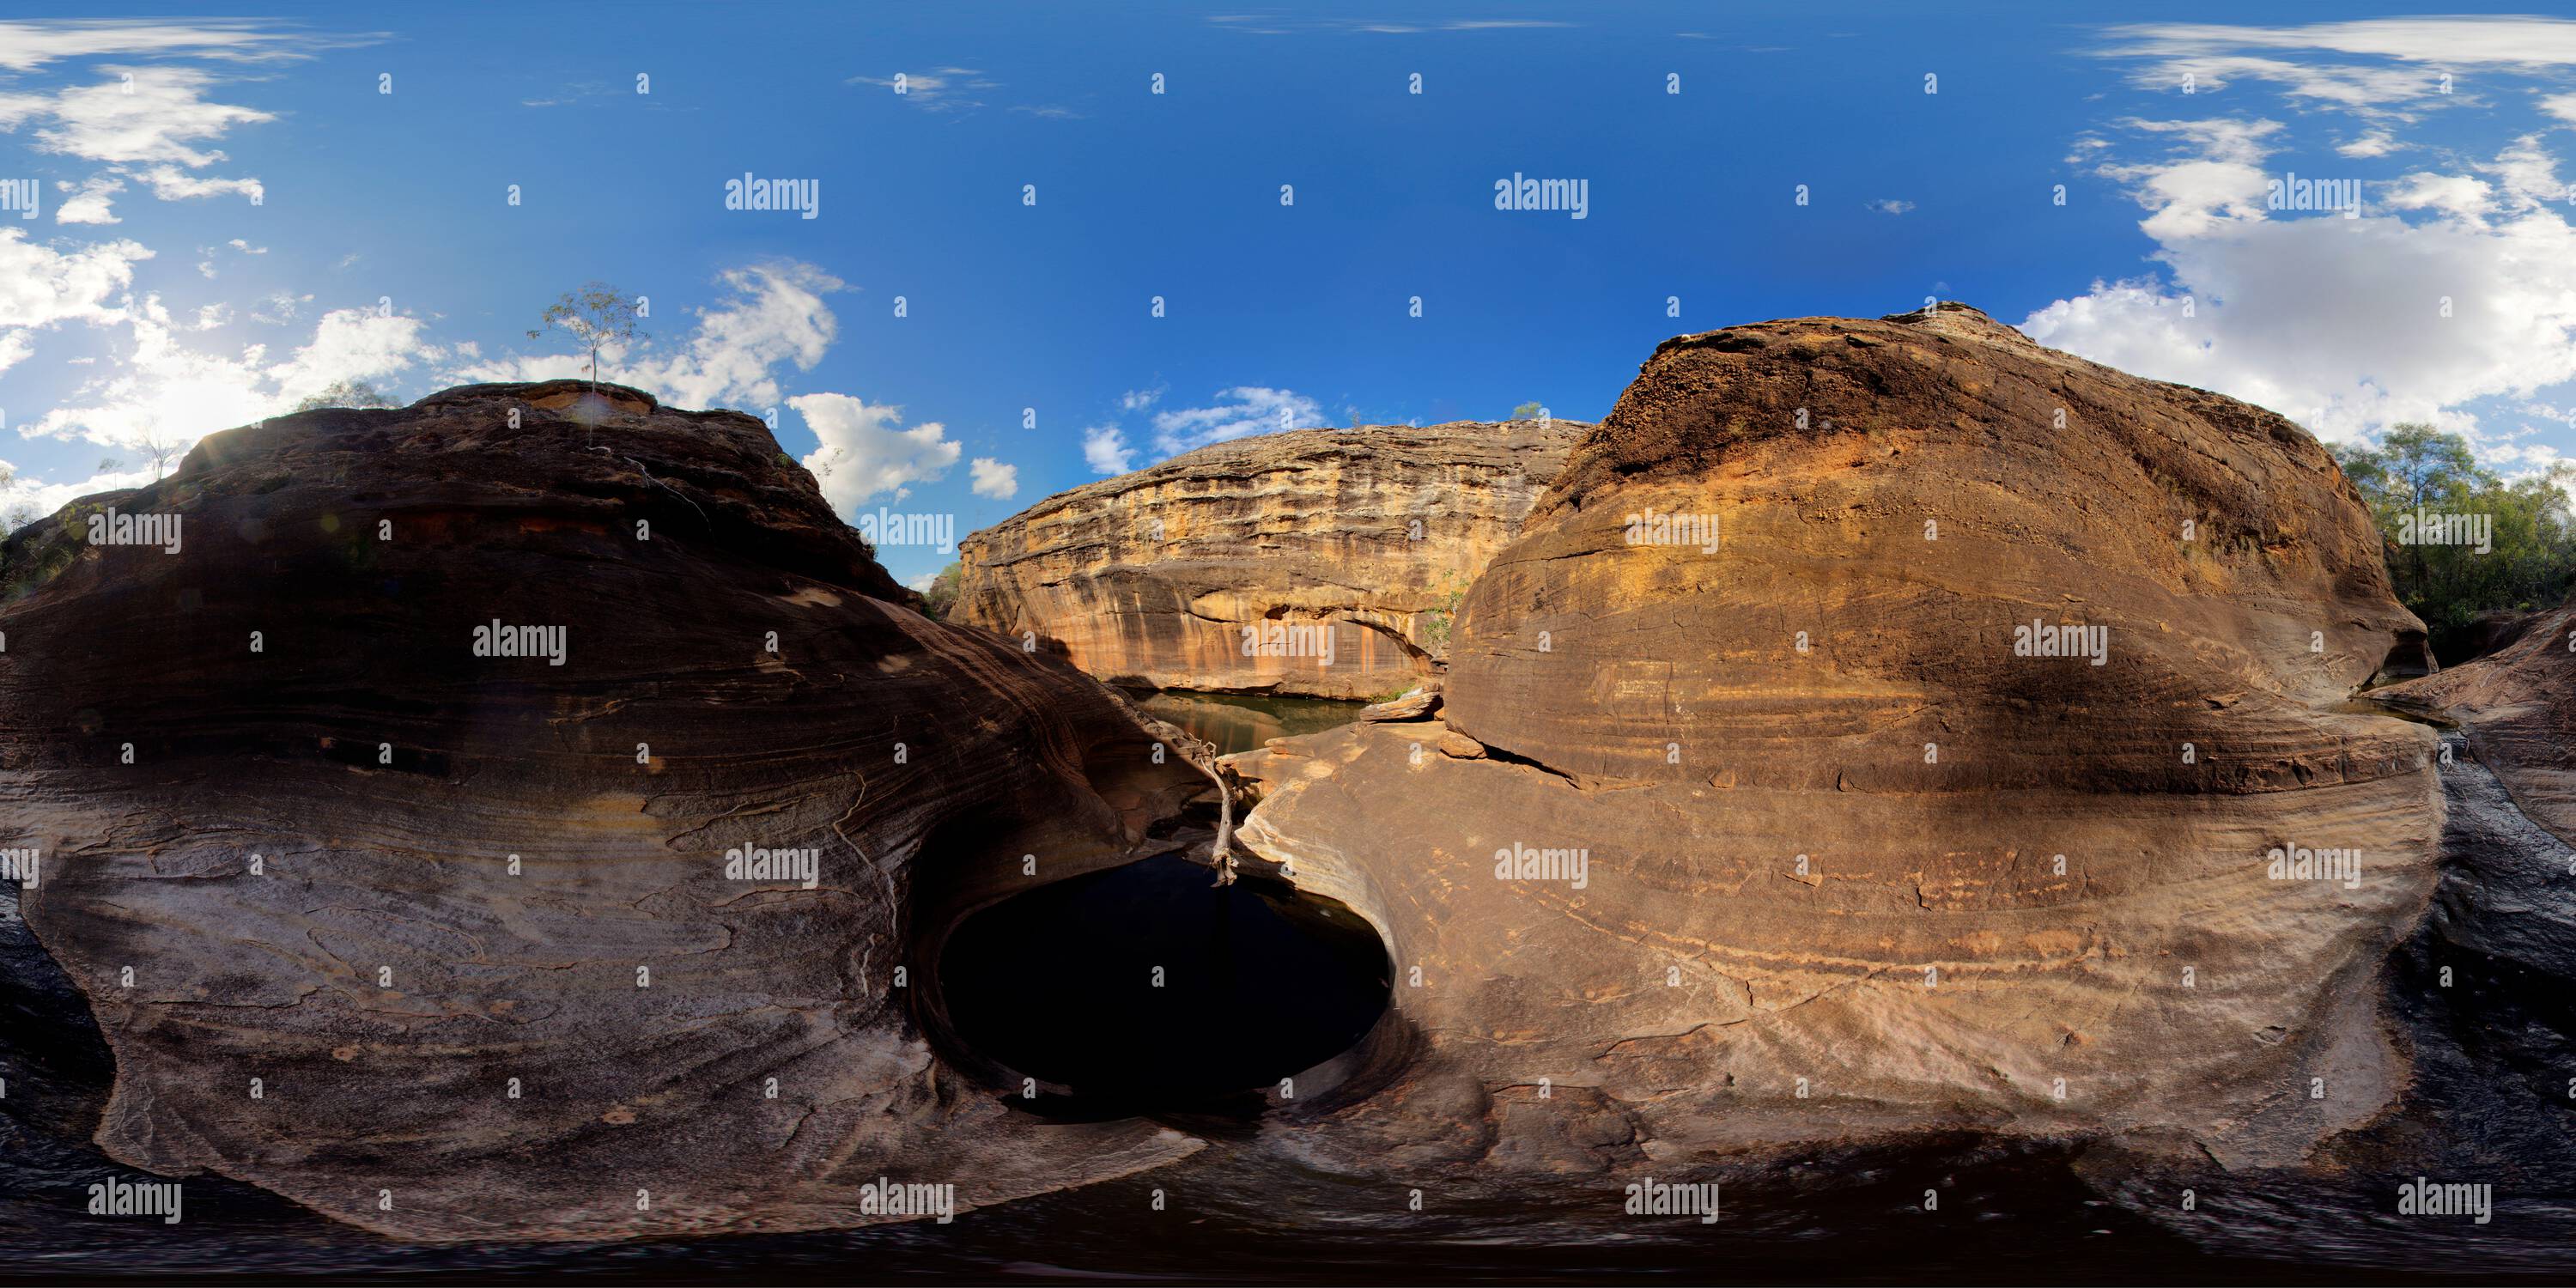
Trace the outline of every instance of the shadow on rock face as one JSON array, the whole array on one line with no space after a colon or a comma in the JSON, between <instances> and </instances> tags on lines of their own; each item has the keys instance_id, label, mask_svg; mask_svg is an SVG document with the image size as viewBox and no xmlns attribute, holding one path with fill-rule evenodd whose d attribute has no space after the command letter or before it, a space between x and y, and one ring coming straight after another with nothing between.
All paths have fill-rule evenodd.
<instances>
[{"instance_id":1,"label":"shadow on rock face","mask_svg":"<svg viewBox=\"0 0 2576 1288\"><path fill-rule=\"evenodd\" d=\"M411 1239L566 1238L843 1226L892 1219L876 1181L946 1185L969 1208L1179 1158L1197 1143L1146 1122L1051 1127L1002 1106L945 1070L910 1018L911 886L988 864L998 880L1030 852L1069 872L1152 853L1149 830L1205 784L1193 767L1163 762L1122 701L1063 664L983 633L926 622L755 419L674 411L635 391L558 383L453 389L401 410L309 412L211 436L163 483L111 499L116 511L185 534L171 545L65 543L52 522L11 538L9 567L45 570L0 616L10 645L0 687L16 827L55 862L25 902L29 924L93 1007L117 1065L98 1140L118 1160L170 1175L212 1171L272 1189L335 1217ZM924 844L962 819L976 819L972 850ZM83 501L60 517L75 526L105 507Z\"/></svg>"},{"instance_id":2,"label":"shadow on rock face","mask_svg":"<svg viewBox=\"0 0 2576 1288\"><path fill-rule=\"evenodd\" d=\"M1971 309L1950 307L1879 321L1798 318L1667 341L1464 599L1437 719L1362 724L1233 758L1263 797L1241 832L1246 846L1379 925L1426 1049L1389 1091L1299 1132L1301 1153L1364 1172L1410 1162L1459 1180L1677 1167L1771 1145L1965 1129L2041 1138L2172 1134L2235 1164L2293 1160L2387 1105L2406 1081L2404 1057L2380 1036L2376 979L2431 899L2441 805L2430 728L2342 706L2421 625L2391 597L2370 515L2320 446L2281 417L2201 391L2137 379L2036 345ZM2320 852L2366 865L2353 885L2302 875Z\"/></svg>"}]
</instances>

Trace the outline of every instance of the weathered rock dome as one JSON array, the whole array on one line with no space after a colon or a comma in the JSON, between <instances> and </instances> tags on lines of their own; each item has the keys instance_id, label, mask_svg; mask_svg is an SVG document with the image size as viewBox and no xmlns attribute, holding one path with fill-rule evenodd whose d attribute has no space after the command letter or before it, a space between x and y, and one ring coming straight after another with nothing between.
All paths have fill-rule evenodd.
<instances>
[{"instance_id":1,"label":"weathered rock dome","mask_svg":"<svg viewBox=\"0 0 2576 1288\"><path fill-rule=\"evenodd\" d=\"M1374 920L1389 941L1414 1049L1390 1090L1315 1135L1364 1154L1581 1171L1674 1162L1752 1143L1969 1126L2033 1135L2135 1133L2194 1141L2228 1159L2288 1157L2383 1106L2405 1075L2373 1021L2376 973L2428 901L2441 808L2430 729L2347 706L2392 653L2421 648L2422 625L2392 598L2369 514L2323 448L2282 417L2200 390L2135 378L2040 346L1963 305L1875 321L1813 318L1740 326L1665 342L1466 597L1437 719L1367 723L1235 758L1267 794L1242 832L1247 845Z\"/></svg>"},{"instance_id":2,"label":"weathered rock dome","mask_svg":"<svg viewBox=\"0 0 2576 1288\"><path fill-rule=\"evenodd\" d=\"M892 1219L873 1183L953 1183L966 1207L1133 1171L1196 1146L1146 1122L1048 1126L1006 1109L947 1058L929 952L964 912L1011 890L1140 857L1200 773L1156 749L1120 699L1056 659L924 618L755 418L673 410L634 390L559 382L453 388L400 410L321 410L213 434L155 486L88 499L9 540L6 567L21 596L0 612L0 745L11 829L48 860L24 901L28 922L89 998L116 1058L116 1085L97 1139L118 1160L164 1173L216 1172L278 1191L332 1216L411 1239L546 1238L846 1226ZM88 544L87 517L177 519L178 546Z\"/></svg>"}]
</instances>

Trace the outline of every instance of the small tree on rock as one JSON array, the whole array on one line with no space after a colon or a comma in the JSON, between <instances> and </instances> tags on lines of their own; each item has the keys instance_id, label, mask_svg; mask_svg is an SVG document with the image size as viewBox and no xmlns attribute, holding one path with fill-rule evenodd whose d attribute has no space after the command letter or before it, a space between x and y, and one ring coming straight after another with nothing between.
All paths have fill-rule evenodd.
<instances>
[{"instance_id":1,"label":"small tree on rock","mask_svg":"<svg viewBox=\"0 0 2576 1288\"><path fill-rule=\"evenodd\" d=\"M155 483L162 478L166 463L171 456L178 453L183 445L165 435L163 431L153 429L140 439L136 445L142 455L149 457L153 462Z\"/></svg>"},{"instance_id":2,"label":"small tree on rock","mask_svg":"<svg viewBox=\"0 0 2576 1288\"><path fill-rule=\"evenodd\" d=\"M637 303L606 283L593 280L574 292L568 292L542 313L543 327L526 332L531 339L541 336L544 331L559 328L569 332L589 348L591 386L596 390L599 352L604 345L626 345L643 336L638 324L642 315Z\"/></svg>"},{"instance_id":3,"label":"small tree on rock","mask_svg":"<svg viewBox=\"0 0 2576 1288\"><path fill-rule=\"evenodd\" d=\"M938 573L925 595L927 615L935 620L943 620L959 599L962 587L962 563L952 561Z\"/></svg>"},{"instance_id":4,"label":"small tree on rock","mask_svg":"<svg viewBox=\"0 0 2576 1288\"><path fill-rule=\"evenodd\" d=\"M367 381L339 380L322 390L299 401L292 410L300 412L324 408L369 408L382 409L396 407L395 402Z\"/></svg>"}]
</instances>

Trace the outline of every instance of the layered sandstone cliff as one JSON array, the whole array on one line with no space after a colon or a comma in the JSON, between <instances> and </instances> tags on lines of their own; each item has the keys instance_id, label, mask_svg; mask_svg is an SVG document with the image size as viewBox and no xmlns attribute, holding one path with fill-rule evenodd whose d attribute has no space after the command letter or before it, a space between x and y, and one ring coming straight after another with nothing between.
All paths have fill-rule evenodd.
<instances>
[{"instance_id":1,"label":"layered sandstone cliff","mask_svg":"<svg viewBox=\"0 0 2576 1288\"><path fill-rule=\"evenodd\" d=\"M2423 629L2391 596L2369 514L2320 445L2281 417L2204 391L2134 378L2039 346L1974 310L1949 307L1880 321L1797 318L1666 341L1464 601L1440 710L1277 743L1231 761L1263 794L1240 839L1302 887L1346 900L1389 941L1398 1007L1354 1066L1377 1070L1365 1098L1301 1111L1298 1148L1355 1169L1454 1167L1459 1175L1675 1169L1748 1144L1957 1128L2185 1141L2227 1163L2286 1159L2384 1107L2406 1074L2374 1022L2380 966L2427 905L2442 807L2430 729L2352 709L2351 694Z\"/></svg>"},{"instance_id":2,"label":"layered sandstone cliff","mask_svg":"<svg viewBox=\"0 0 2576 1288\"><path fill-rule=\"evenodd\" d=\"M1572 444L1589 426L1563 421L1295 431L1233 440L1057 495L961 542L962 590L948 620L979 625L1064 656L1086 672L1111 682L1154 687L1368 698L1401 692L1435 671L1465 590L1492 555L1512 539Z\"/></svg>"},{"instance_id":3,"label":"layered sandstone cliff","mask_svg":"<svg viewBox=\"0 0 2576 1288\"><path fill-rule=\"evenodd\" d=\"M89 500L9 541L6 569L20 597L0 611L0 844L42 851L25 917L92 1004L115 1057L115 1088L96 1138L117 1160L165 1174L221 1172L346 1220L411 1239L566 1238L845 1226L905 1217L874 1183L952 1184L964 1208L1119 1174L1182 1155L1196 1144L1145 1122L1048 1126L1005 1108L941 1056L935 946L964 911L1018 889L1158 851L1146 834L1204 780L1158 750L1118 697L1056 659L922 618L755 418L665 409L636 391L553 383L455 388L398 411L314 411L212 435L163 483ZM179 522L174 545L90 544L87 520L110 515Z\"/></svg>"}]
</instances>

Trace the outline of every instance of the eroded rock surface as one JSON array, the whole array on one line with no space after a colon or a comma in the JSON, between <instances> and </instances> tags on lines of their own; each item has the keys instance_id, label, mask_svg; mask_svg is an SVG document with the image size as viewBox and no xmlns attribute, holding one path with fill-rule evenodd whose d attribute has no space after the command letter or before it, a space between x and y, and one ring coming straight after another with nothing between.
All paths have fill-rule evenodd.
<instances>
[{"instance_id":1,"label":"eroded rock surface","mask_svg":"<svg viewBox=\"0 0 2576 1288\"><path fill-rule=\"evenodd\" d=\"M2496 651L2440 673L2375 693L2381 700L2458 722L2481 762L2501 780L2521 811L2569 844L2576 844L2576 604L2516 621L2507 644Z\"/></svg>"},{"instance_id":2,"label":"eroded rock surface","mask_svg":"<svg viewBox=\"0 0 2576 1288\"><path fill-rule=\"evenodd\" d=\"M949 617L1062 653L1085 672L1112 682L1156 687L1373 699L1401 692L1436 669L1464 592L1488 559L1509 541L1587 424L1552 421L1297 431L1233 440L1057 495L961 542L961 595Z\"/></svg>"},{"instance_id":3,"label":"eroded rock surface","mask_svg":"<svg viewBox=\"0 0 2576 1288\"><path fill-rule=\"evenodd\" d=\"M2422 625L2392 598L2369 515L2321 446L2281 417L2207 392L2134 378L2045 348L1963 306L1881 321L1799 318L1667 341L1466 597L1436 718L1364 723L1230 759L1261 795L1240 840L1303 887L1350 902L1389 939L1399 1009L1375 1036L1373 1095L1305 1110L1297 1147L1346 1167L1448 1167L1464 1175L1657 1171L1750 1145L1962 1127L2035 1135L2121 1133L2232 1163L2287 1160L2387 1105L2406 1073L2375 1022L2378 972L2428 904L2441 814L2433 731L2348 701L2393 653L2422 647ZM2300 851L2357 854L2353 880L2301 878Z\"/></svg>"},{"instance_id":4,"label":"eroded rock surface","mask_svg":"<svg viewBox=\"0 0 2576 1288\"><path fill-rule=\"evenodd\" d=\"M117 1067L98 1140L116 1159L160 1173L237 1176L348 1221L415 1240L561 1238L853 1226L892 1218L870 1183L951 1184L962 1208L1125 1173L1186 1154L1197 1142L1143 1122L1047 1126L1006 1109L936 1052L935 945L965 911L1027 885L1022 855L1044 855L1043 881L1152 853L1146 834L1206 781L1182 758L1161 765L1122 700L1056 659L922 617L754 418L676 411L632 390L553 383L456 388L399 411L314 411L212 435L162 484L87 501L10 540L7 571L26 593L0 613L1 844L42 849L41 881L23 893L28 922L94 1007ZM181 519L179 546L87 544L86 523L101 509ZM492 626L542 626L536 656L477 655L475 634ZM729 850L787 854L784 872L728 871Z\"/></svg>"}]
</instances>

